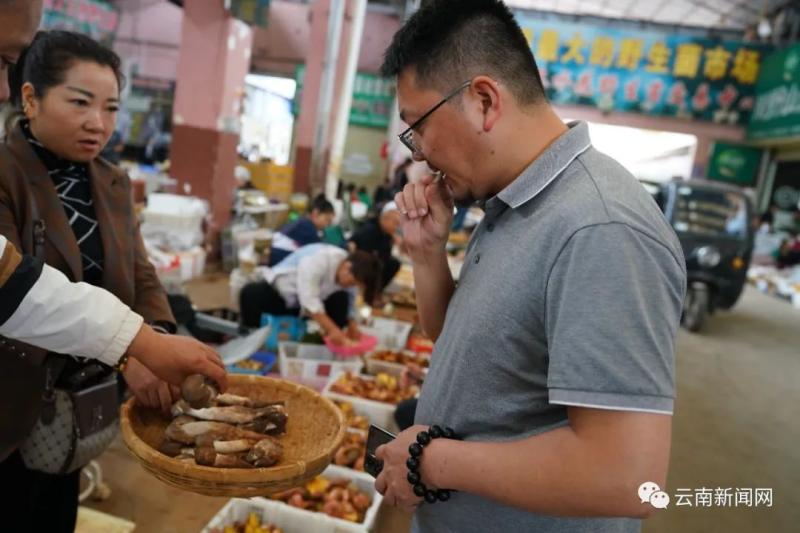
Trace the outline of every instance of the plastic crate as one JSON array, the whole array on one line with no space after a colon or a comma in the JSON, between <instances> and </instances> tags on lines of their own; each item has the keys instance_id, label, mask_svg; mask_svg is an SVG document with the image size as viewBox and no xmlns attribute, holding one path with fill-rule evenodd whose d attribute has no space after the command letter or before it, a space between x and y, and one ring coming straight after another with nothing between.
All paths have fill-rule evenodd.
<instances>
[{"instance_id":1,"label":"plastic crate","mask_svg":"<svg viewBox=\"0 0 800 533\"><path fill-rule=\"evenodd\" d=\"M361 490L369 495L372 502L366 513L364 522L359 524L331 517L325 514L296 508L282 502L264 498L240 499L231 499L212 519L201 532L210 533L216 530L222 531L225 526L233 525L235 521L245 521L250 513L257 513L261 518L262 524L270 524L282 528L285 533L364 533L372 531L383 497L374 490L374 481L369 475L331 464L321 475L330 479L348 478Z\"/></svg>"},{"instance_id":2,"label":"plastic crate","mask_svg":"<svg viewBox=\"0 0 800 533\"><path fill-rule=\"evenodd\" d=\"M282 502L259 497L249 500L262 508L268 521L270 516L275 516L271 523L283 527L277 520L277 515L281 513L281 520L286 520L289 525L285 526L285 533L366 533L373 530L378 512L383 498L374 488L374 479L366 473L360 472L347 468L331 465L320 475L331 480L346 478L356 485L359 489L369 495L372 502L366 513L364 523L355 523L336 518L320 513L296 508Z\"/></svg>"},{"instance_id":3,"label":"plastic crate","mask_svg":"<svg viewBox=\"0 0 800 533\"><path fill-rule=\"evenodd\" d=\"M339 360L323 345L309 344L293 342L280 342L278 350L280 373L283 378L304 383L319 390L325 387L332 376L345 372L359 373L363 366L363 362L360 358L344 360Z\"/></svg>"},{"instance_id":4,"label":"plastic crate","mask_svg":"<svg viewBox=\"0 0 800 533\"><path fill-rule=\"evenodd\" d=\"M266 314L262 314L261 321L261 326L269 326L270 332L265 344L265 348L269 351L276 351L281 341L297 341L305 334L307 327L306 321L300 317L292 316L279 316Z\"/></svg>"},{"instance_id":5,"label":"plastic crate","mask_svg":"<svg viewBox=\"0 0 800 533\"><path fill-rule=\"evenodd\" d=\"M277 360L276 354L274 353L263 351L258 351L253 354L247 359L256 361L264 365L260 370L242 368L234 364L226 365L226 370L230 373L234 373L258 375L266 375L271 372Z\"/></svg>"},{"instance_id":6,"label":"plastic crate","mask_svg":"<svg viewBox=\"0 0 800 533\"><path fill-rule=\"evenodd\" d=\"M408 341L409 336L413 327L412 323L386 318L376 317L371 320L371 325L361 327L363 333L377 338L379 347L395 350L400 350L404 349Z\"/></svg>"},{"instance_id":7,"label":"plastic crate","mask_svg":"<svg viewBox=\"0 0 800 533\"><path fill-rule=\"evenodd\" d=\"M399 428L394 418L394 413L396 409L396 405L367 399L356 396L347 395L331 391L331 387L338 378L338 374L331 377L322 392L323 396L340 401L345 401L351 403L357 412L370 418L371 423L387 430L393 433L399 433ZM370 376L362 376L359 376L365 379L374 379Z\"/></svg>"},{"instance_id":8,"label":"plastic crate","mask_svg":"<svg viewBox=\"0 0 800 533\"><path fill-rule=\"evenodd\" d=\"M398 378L402 375L406 367L404 364L389 362L373 358L374 353L365 357L365 364L366 372L371 375L376 375L380 373L386 373ZM414 354L421 358L423 357L428 358L425 354L416 353L408 350L403 350L410 354ZM427 368L423 367L424 373L427 373Z\"/></svg>"}]
</instances>

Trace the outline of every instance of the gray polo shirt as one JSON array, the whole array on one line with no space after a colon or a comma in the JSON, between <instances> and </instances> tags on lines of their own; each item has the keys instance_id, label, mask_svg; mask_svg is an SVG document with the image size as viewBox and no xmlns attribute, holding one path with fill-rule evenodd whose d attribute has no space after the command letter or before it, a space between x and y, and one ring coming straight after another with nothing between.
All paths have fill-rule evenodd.
<instances>
[{"instance_id":1,"label":"gray polo shirt","mask_svg":"<svg viewBox=\"0 0 800 533\"><path fill-rule=\"evenodd\" d=\"M451 426L468 441L504 441L521 439L567 425L567 405L672 414L674 392L674 348L685 289L685 263L679 242L651 196L620 164L591 147L586 123L575 123L501 193L485 202L485 218L476 229L469 244L459 283L449 304L443 329L436 343L416 414L416 423ZM578 519L543 516L504 506L474 495L458 492L448 503L422 506L415 514L414 530L427 533L504 532L639 532L639 519Z\"/></svg>"}]
</instances>

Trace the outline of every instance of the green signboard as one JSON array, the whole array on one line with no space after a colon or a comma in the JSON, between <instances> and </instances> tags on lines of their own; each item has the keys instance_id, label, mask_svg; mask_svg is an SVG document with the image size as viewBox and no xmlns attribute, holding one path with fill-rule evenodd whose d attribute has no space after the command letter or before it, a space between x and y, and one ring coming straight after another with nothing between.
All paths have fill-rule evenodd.
<instances>
[{"instance_id":1,"label":"green signboard","mask_svg":"<svg viewBox=\"0 0 800 533\"><path fill-rule=\"evenodd\" d=\"M43 29L59 29L83 33L109 46L113 44L120 17L118 9L105 2L94 0L45 0L42 24Z\"/></svg>"},{"instance_id":2,"label":"green signboard","mask_svg":"<svg viewBox=\"0 0 800 533\"><path fill-rule=\"evenodd\" d=\"M516 17L533 51L549 99L556 105L583 105L595 107L607 112L620 111L707 121L725 124L746 124L752 109L755 85L763 56L772 50L771 46L726 39L698 32L677 32L656 26L634 27L611 23L605 24L583 22L561 17L541 16L519 11Z\"/></svg>"},{"instance_id":3,"label":"green signboard","mask_svg":"<svg viewBox=\"0 0 800 533\"><path fill-rule=\"evenodd\" d=\"M762 150L746 146L716 142L713 149L709 165L708 177L712 180L726 182L742 186L751 187L756 185L762 154Z\"/></svg>"},{"instance_id":4,"label":"green signboard","mask_svg":"<svg viewBox=\"0 0 800 533\"><path fill-rule=\"evenodd\" d=\"M774 53L765 60L756 88L756 103L747 131L748 140L756 141L781 138L800 137L800 43Z\"/></svg>"},{"instance_id":5,"label":"green signboard","mask_svg":"<svg viewBox=\"0 0 800 533\"><path fill-rule=\"evenodd\" d=\"M349 123L353 125L381 128L387 128L390 122L392 108L394 104L395 86L394 82L372 74L362 73L357 73L353 85L353 92ZM296 70L297 90L292 110L295 115L299 115L299 110L304 82L305 65L299 65Z\"/></svg>"},{"instance_id":6,"label":"green signboard","mask_svg":"<svg viewBox=\"0 0 800 533\"><path fill-rule=\"evenodd\" d=\"M269 9L270 5L270 0L232 0L231 3L230 11L233 16L249 24L263 27L267 27Z\"/></svg>"}]
</instances>

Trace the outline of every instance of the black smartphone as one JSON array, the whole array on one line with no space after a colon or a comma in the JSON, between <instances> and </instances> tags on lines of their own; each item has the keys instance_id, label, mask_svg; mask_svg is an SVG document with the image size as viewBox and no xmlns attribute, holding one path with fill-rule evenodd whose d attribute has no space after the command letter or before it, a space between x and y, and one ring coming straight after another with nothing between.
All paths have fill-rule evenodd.
<instances>
[{"instance_id":1,"label":"black smartphone","mask_svg":"<svg viewBox=\"0 0 800 533\"><path fill-rule=\"evenodd\" d=\"M368 432L364 464L364 470L375 478L379 475L383 467L383 461L376 458L375 453L378 447L395 439L395 435L375 425L371 425Z\"/></svg>"}]
</instances>

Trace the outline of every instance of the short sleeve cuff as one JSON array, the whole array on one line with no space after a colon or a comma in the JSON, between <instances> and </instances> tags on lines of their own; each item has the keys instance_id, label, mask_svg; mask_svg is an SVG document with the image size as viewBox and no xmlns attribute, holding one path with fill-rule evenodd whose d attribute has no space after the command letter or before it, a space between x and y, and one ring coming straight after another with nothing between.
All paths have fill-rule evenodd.
<instances>
[{"instance_id":1,"label":"short sleeve cuff","mask_svg":"<svg viewBox=\"0 0 800 533\"><path fill-rule=\"evenodd\" d=\"M668 397L600 392L553 388L549 388L549 403L554 404L611 410L645 412L660 414L673 415L674 398Z\"/></svg>"}]
</instances>

